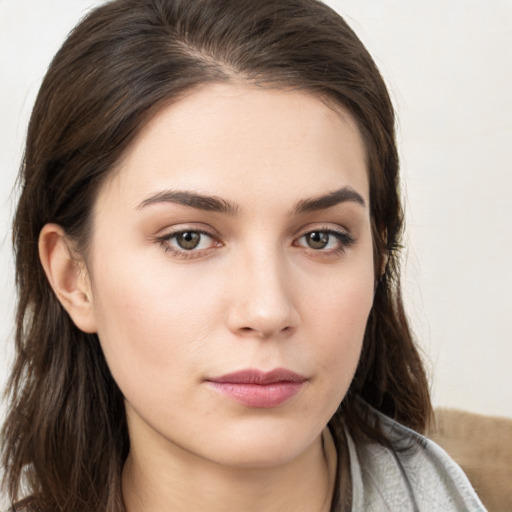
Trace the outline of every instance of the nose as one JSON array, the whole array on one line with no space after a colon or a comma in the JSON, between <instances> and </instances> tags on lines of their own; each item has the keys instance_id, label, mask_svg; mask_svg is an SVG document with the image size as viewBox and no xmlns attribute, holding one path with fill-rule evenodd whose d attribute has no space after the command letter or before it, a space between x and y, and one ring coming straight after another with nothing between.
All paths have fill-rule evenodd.
<instances>
[{"instance_id":1,"label":"nose","mask_svg":"<svg viewBox=\"0 0 512 512\"><path fill-rule=\"evenodd\" d=\"M233 292L230 301L227 324L230 330L240 336L247 337L267 338L288 336L295 331L299 323L299 316L294 299L294 283L289 271L287 271L285 262L276 255L272 255L261 250L259 254L247 255L232 267L232 288Z\"/></svg>"}]
</instances>

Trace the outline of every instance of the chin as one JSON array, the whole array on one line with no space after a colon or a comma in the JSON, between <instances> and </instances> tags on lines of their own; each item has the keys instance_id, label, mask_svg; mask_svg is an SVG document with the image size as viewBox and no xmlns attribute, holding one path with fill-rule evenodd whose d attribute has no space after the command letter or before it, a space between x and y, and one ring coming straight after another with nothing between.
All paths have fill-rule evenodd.
<instances>
[{"instance_id":1,"label":"chin","mask_svg":"<svg viewBox=\"0 0 512 512\"><path fill-rule=\"evenodd\" d=\"M303 426L266 428L259 424L252 429L240 429L236 431L231 431L228 436L216 440L211 443L207 458L220 464L231 467L252 469L277 467L289 463L314 446L316 439L320 440L322 427L317 428L310 431L305 430Z\"/></svg>"}]
</instances>

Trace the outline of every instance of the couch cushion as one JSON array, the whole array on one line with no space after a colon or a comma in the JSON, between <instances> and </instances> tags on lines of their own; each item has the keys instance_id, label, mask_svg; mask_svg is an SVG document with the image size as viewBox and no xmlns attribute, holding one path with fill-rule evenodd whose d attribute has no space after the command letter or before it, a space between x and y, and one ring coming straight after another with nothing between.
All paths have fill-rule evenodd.
<instances>
[{"instance_id":1,"label":"couch cushion","mask_svg":"<svg viewBox=\"0 0 512 512\"><path fill-rule=\"evenodd\" d=\"M490 512L512 512L512 419L481 415L453 409L440 408L435 411L435 423L426 435L446 450L448 453L463 469L484 504Z\"/></svg>"}]
</instances>

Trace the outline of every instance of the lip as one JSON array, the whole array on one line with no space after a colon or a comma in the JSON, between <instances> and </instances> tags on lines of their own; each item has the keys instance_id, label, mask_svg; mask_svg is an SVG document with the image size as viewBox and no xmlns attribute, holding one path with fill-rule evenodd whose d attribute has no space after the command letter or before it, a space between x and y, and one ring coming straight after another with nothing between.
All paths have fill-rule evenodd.
<instances>
[{"instance_id":1,"label":"lip","mask_svg":"<svg viewBox=\"0 0 512 512\"><path fill-rule=\"evenodd\" d=\"M285 403L299 392L307 381L307 378L292 371L282 368L278 368L268 372L255 369L248 369L216 377L206 379L206 381L213 389L230 398L249 407L256 408L273 408Z\"/></svg>"}]
</instances>

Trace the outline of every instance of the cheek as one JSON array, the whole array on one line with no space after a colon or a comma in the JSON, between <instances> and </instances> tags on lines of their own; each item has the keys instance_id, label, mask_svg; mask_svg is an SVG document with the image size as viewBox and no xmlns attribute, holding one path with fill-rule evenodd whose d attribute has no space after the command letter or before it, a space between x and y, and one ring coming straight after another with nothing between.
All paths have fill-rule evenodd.
<instances>
[{"instance_id":1,"label":"cheek","mask_svg":"<svg viewBox=\"0 0 512 512\"><path fill-rule=\"evenodd\" d=\"M319 291L308 298L309 305L308 310L309 321L304 323L310 329L306 336L316 340L316 360L318 364L318 374L325 379L324 386L329 389L334 404L338 404L343 398L353 377L358 364L363 342L368 317L372 307L374 292L373 267L372 259L369 259L357 268L347 269L343 276L327 282L323 291Z\"/></svg>"},{"instance_id":2,"label":"cheek","mask_svg":"<svg viewBox=\"0 0 512 512\"><path fill-rule=\"evenodd\" d=\"M362 336L356 334L363 332L373 303L374 291L374 279L373 262L370 251L361 251L365 257L354 258L345 266L341 266L338 272L325 276L317 283L313 282L309 283L307 294L303 292L304 298L304 304L303 309L310 312L312 324L321 323L329 333L329 338L358 342L362 341Z\"/></svg>"},{"instance_id":3,"label":"cheek","mask_svg":"<svg viewBox=\"0 0 512 512\"><path fill-rule=\"evenodd\" d=\"M170 273L168 267L152 265L125 257L122 262L112 265L105 261L95 274L94 302L98 327L98 334L105 356L113 374L122 388L124 380L148 379L148 374L154 382L163 374L168 379L178 379L187 373L199 357L208 358L208 328L213 322L215 297L204 293L204 289L192 286L179 272Z\"/></svg>"}]
</instances>

